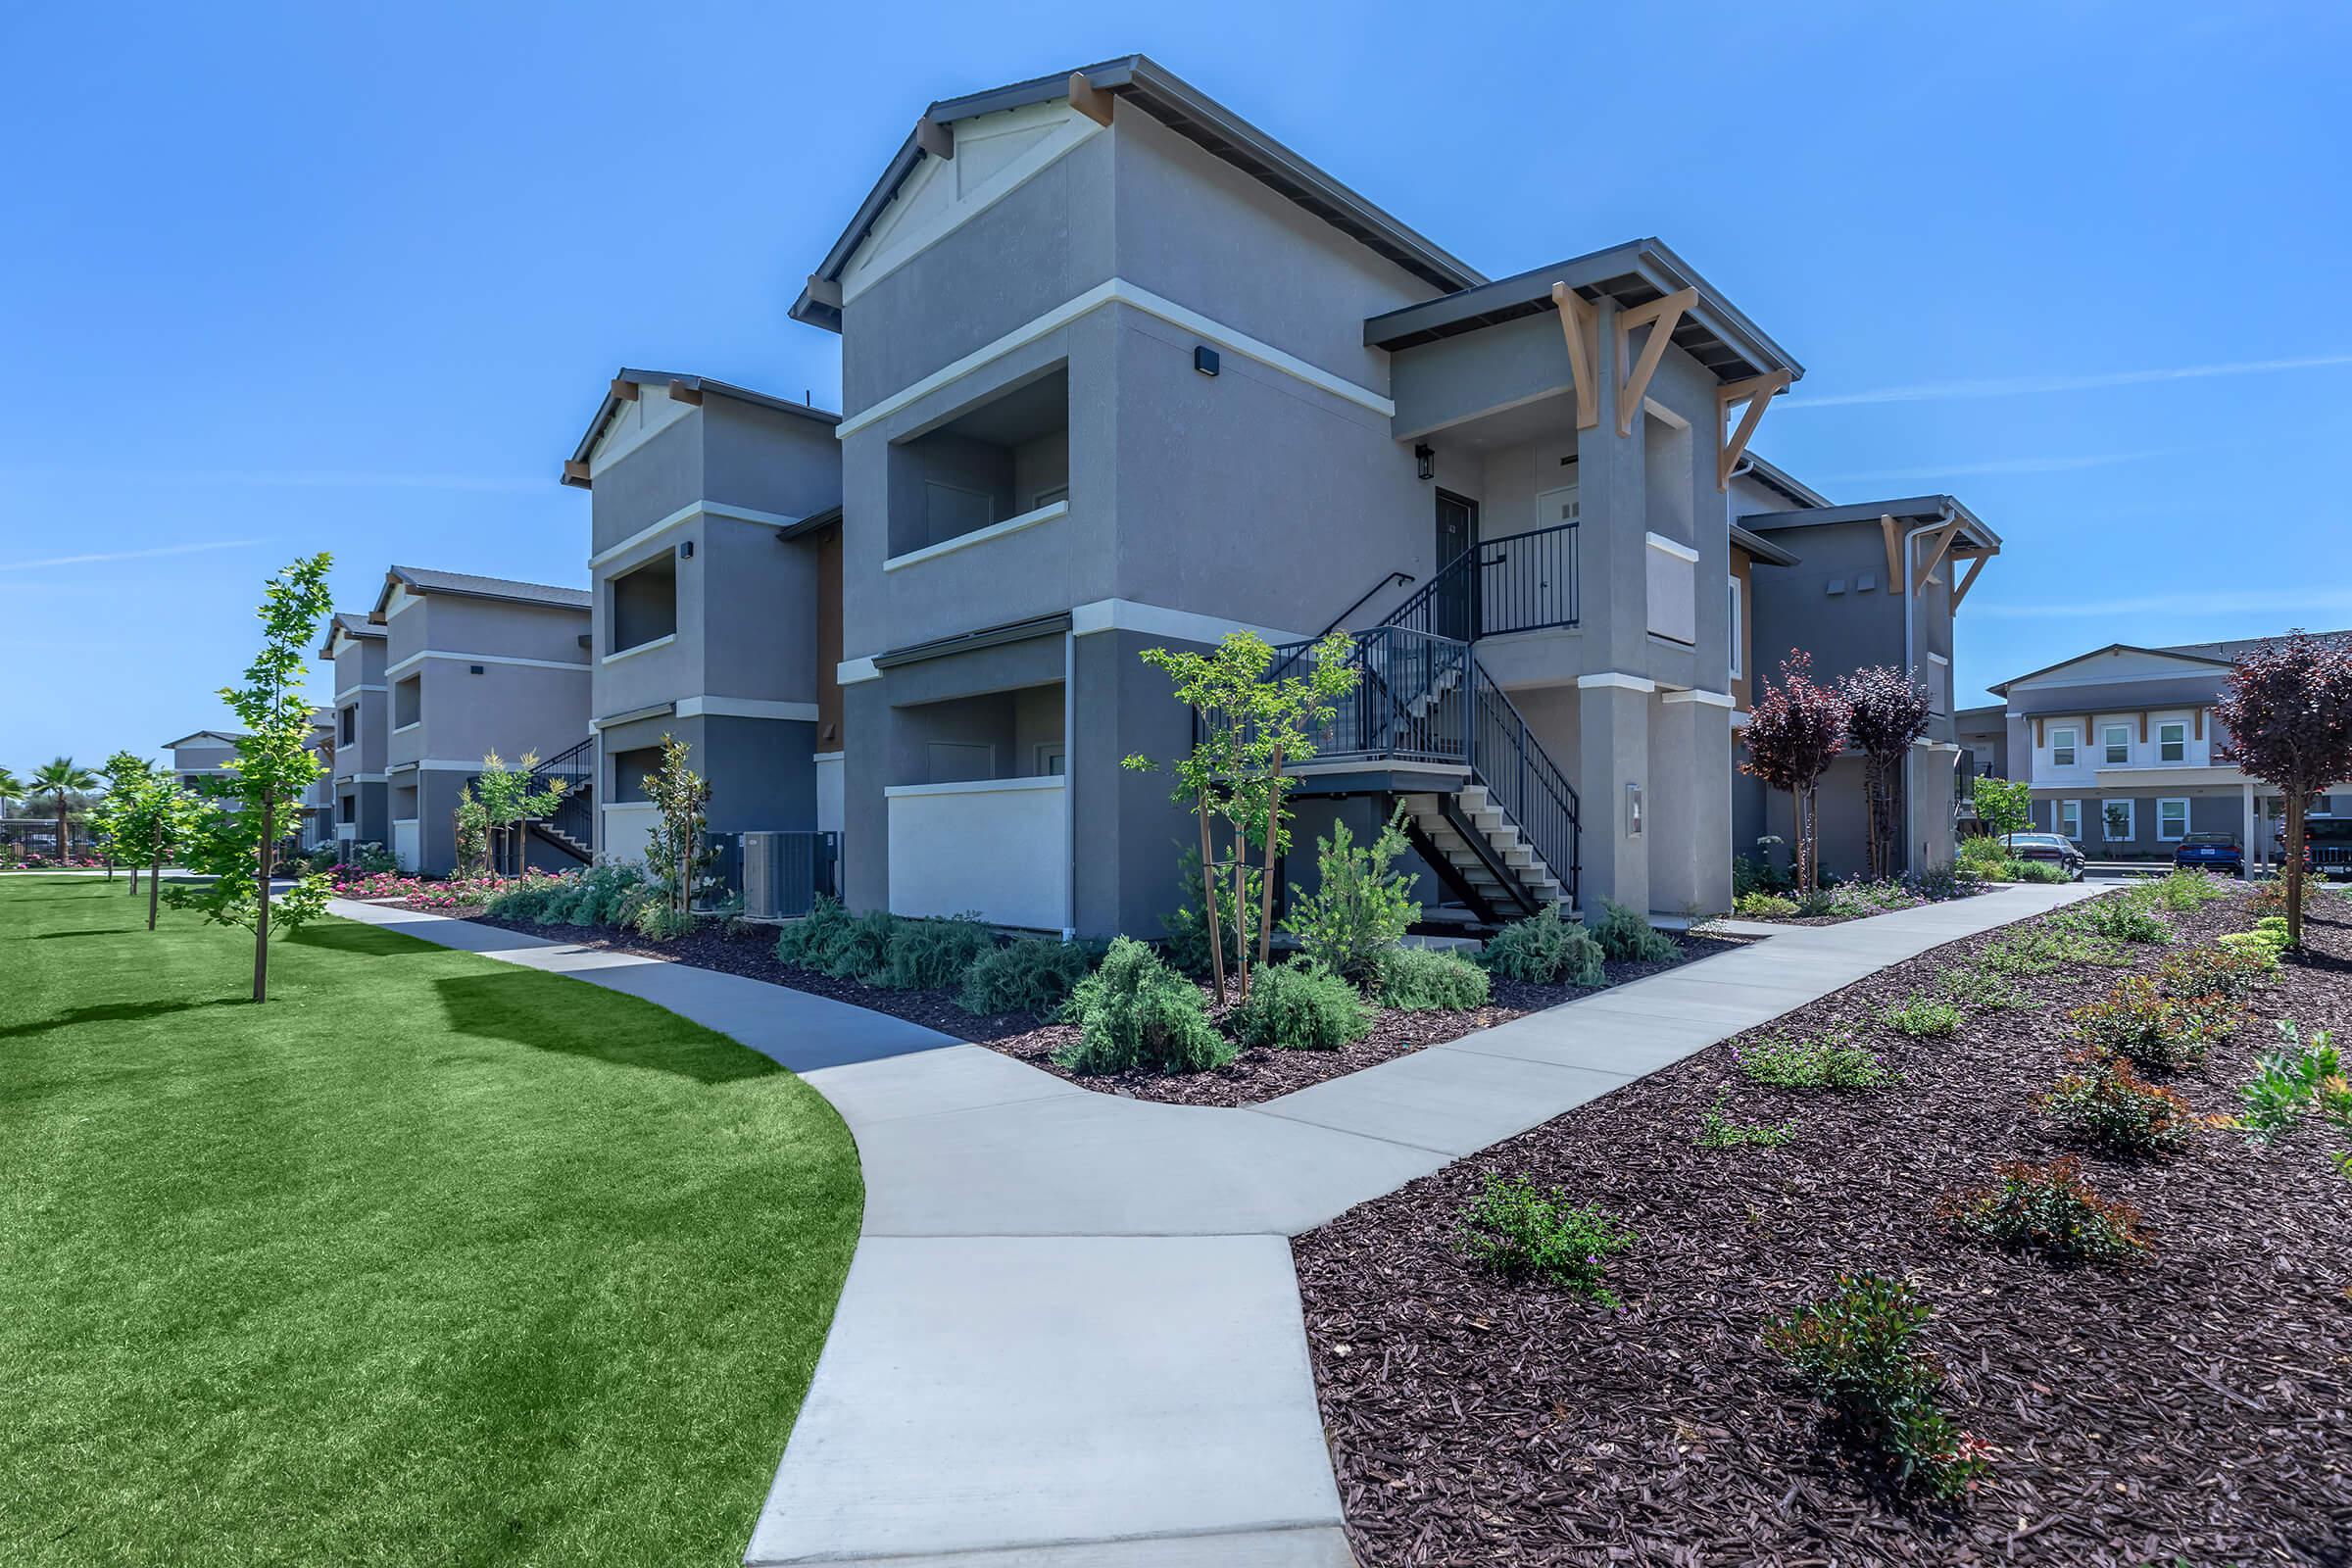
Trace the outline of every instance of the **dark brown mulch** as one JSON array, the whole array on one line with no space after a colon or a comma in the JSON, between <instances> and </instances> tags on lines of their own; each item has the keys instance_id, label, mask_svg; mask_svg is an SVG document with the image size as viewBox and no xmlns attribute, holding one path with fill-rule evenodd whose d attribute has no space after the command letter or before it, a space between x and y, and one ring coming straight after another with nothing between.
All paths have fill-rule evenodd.
<instances>
[{"instance_id":1,"label":"dark brown mulch","mask_svg":"<svg viewBox=\"0 0 2352 1568\"><path fill-rule=\"evenodd\" d=\"M1579 988L1494 981L1491 1006L1473 1010L1409 1012L1379 1008L1373 1030L1363 1039L1332 1053L1247 1048L1226 1067L1196 1074L1127 1073L1082 1077L1054 1063L1052 1054L1077 1040L1077 1028L1026 1013L977 1017L958 1006L954 991L885 989L780 963L774 956L772 927L731 937L713 925L672 942L657 943L611 929L538 924L474 916L480 923L577 945L659 957L752 978L857 1004L987 1047L1090 1090L1163 1102L1222 1106L1250 1105L1592 993ZM1677 959L1655 963L1609 962L1606 966L1609 985L1622 984L1741 945L1736 938L1682 935ZM1211 1002L1211 1017L1223 1016Z\"/></svg>"},{"instance_id":2,"label":"dark brown mulch","mask_svg":"<svg viewBox=\"0 0 2352 1568\"><path fill-rule=\"evenodd\" d=\"M2203 1129L2178 1158L2137 1164L2085 1154L2092 1183L2144 1210L2157 1250L2144 1262L2064 1269L1964 1241L1932 1216L1939 1194L1987 1180L1996 1160L2063 1153L2034 1105L2070 1054L2063 1011L2102 995L2120 970L2023 979L2026 1008L1972 1016L1956 1038L1910 1042L1873 1022L1876 1012L1987 944L1981 936L1897 966L1779 1021L1802 1033L1858 1024L1903 1078L1870 1094L1788 1094L1745 1085L1723 1045L1345 1215L1294 1244L1321 1401L1356 1551L1365 1567L1601 1563L2345 1563L2352 1547L2352 1186L2326 1161L2320 1128L2258 1151L2230 1130ZM1891 1496L1878 1468L1828 1433L1820 1409L1758 1343L1767 1319L1823 1294L1840 1269L1907 1275L1936 1308L1924 1340L1951 1372L1946 1408L1996 1450L1991 1478L1968 1505L1937 1509ZM1457 1254L1456 1216L1490 1173L1526 1174L1628 1219L1640 1242L1608 1270L1621 1313L1544 1286L1506 1284ZM2225 1111L2282 1016L2352 1037L2352 925L2340 910L2310 926L2313 955L2257 997L2250 1022L2202 1070L2171 1079L2203 1114ZM1690 1142L1700 1114L1728 1090L1737 1120L1796 1120L1799 1138L1780 1151L1702 1151ZM2252 923L2243 896L2174 920L2185 940ZM2135 967L2169 950L2136 948Z\"/></svg>"}]
</instances>

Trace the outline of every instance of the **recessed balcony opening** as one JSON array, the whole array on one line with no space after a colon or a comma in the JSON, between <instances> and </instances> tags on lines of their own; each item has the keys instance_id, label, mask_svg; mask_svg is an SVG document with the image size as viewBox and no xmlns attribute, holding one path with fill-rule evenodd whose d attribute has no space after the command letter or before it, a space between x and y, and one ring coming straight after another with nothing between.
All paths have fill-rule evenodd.
<instances>
[{"instance_id":1,"label":"recessed balcony opening","mask_svg":"<svg viewBox=\"0 0 2352 1568\"><path fill-rule=\"evenodd\" d=\"M421 674L407 676L395 683L393 691L393 728L404 729L419 723L421 718Z\"/></svg>"},{"instance_id":2,"label":"recessed balcony opening","mask_svg":"<svg viewBox=\"0 0 2352 1568\"><path fill-rule=\"evenodd\" d=\"M998 780L1059 777L1064 771L1064 688L1059 681L898 709L900 742L894 749L891 784L898 786L957 784Z\"/></svg>"},{"instance_id":3,"label":"recessed balcony opening","mask_svg":"<svg viewBox=\"0 0 2352 1568\"><path fill-rule=\"evenodd\" d=\"M889 463L889 554L901 556L1034 514L1067 501L1069 480L1069 376L1062 363L918 436L892 446Z\"/></svg>"},{"instance_id":4,"label":"recessed balcony opening","mask_svg":"<svg viewBox=\"0 0 2352 1568\"><path fill-rule=\"evenodd\" d=\"M607 586L610 634L609 654L617 654L675 635L677 624L677 566L675 553L666 550L645 564L611 579Z\"/></svg>"},{"instance_id":5,"label":"recessed balcony opening","mask_svg":"<svg viewBox=\"0 0 2352 1568\"><path fill-rule=\"evenodd\" d=\"M646 785L647 776L660 772L662 763L662 753L660 747L649 747L613 754L613 784L610 799L612 804L642 804L652 800Z\"/></svg>"}]
</instances>

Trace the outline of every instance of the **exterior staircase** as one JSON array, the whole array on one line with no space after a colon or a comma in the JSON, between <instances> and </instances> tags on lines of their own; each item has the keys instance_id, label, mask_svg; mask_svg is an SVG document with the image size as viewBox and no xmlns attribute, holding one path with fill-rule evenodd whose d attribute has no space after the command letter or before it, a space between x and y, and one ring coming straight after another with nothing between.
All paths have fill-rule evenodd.
<instances>
[{"instance_id":1,"label":"exterior staircase","mask_svg":"<svg viewBox=\"0 0 2352 1568\"><path fill-rule=\"evenodd\" d=\"M528 825L531 835L585 864L592 863L595 812L594 792L597 770L595 736L540 763L531 771L534 788L560 782L564 794L554 813L549 818L532 820Z\"/></svg>"}]
</instances>

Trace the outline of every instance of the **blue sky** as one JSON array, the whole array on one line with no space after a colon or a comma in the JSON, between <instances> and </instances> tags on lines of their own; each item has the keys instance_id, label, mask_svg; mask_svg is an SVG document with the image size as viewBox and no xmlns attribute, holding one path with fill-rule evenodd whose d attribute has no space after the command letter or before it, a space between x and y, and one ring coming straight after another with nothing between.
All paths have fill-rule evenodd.
<instances>
[{"instance_id":1,"label":"blue sky","mask_svg":"<svg viewBox=\"0 0 2352 1568\"><path fill-rule=\"evenodd\" d=\"M2333 6L1434 8L1424 5L849 7L576 4L531 7L6 8L1 19L0 340L17 385L0 449L0 761L145 747L225 717L213 695L248 659L259 580L298 552L333 550L340 603L365 609L388 561L582 583L587 500L553 480L616 365L673 368L837 405L837 340L785 318L793 295L927 101L1139 49L1148 53L1494 276L1644 234L1662 236L1807 366L1807 379L1767 416L1756 448L1842 502L1950 489L2009 541L1962 612L1957 673L1961 693L2110 640L2177 641L2352 623L2342 455L2352 444L2345 50L2352 13Z\"/></svg>"}]
</instances>

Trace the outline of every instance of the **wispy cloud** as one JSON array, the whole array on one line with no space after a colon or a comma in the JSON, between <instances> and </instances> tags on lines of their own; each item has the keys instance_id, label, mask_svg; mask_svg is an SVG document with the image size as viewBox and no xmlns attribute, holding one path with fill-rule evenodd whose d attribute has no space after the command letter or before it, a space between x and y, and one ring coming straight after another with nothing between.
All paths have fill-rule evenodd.
<instances>
[{"instance_id":1,"label":"wispy cloud","mask_svg":"<svg viewBox=\"0 0 2352 1568\"><path fill-rule=\"evenodd\" d=\"M2176 456L2176 449L2152 450L2000 459L1907 468L1842 472L1818 476L1825 483L1929 479L1937 480L1957 475L2019 474L2073 471Z\"/></svg>"},{"instance_id":2,"label":"wispy cloud","mask_svg":"<svg viewBox=\"0 0 2352 1568\"><path fill-rule=\"evenodd\" d=\"M1838 394L1785 398L1776 408L1790 411L1845 406L2006 397L2103 389L2126 386L2352 366L2352 354L2328 355L2071 375L2026 376L1926 383Z\"/></svg>"},{"instance_id":3,"label":"wispy cloud","mask_svg":"<svg viewBox=\"0 0 2352 1568\"><path fill-rule=\"evenodd\" d=\"M2214 591L2082 599L2036 604L1984 603L1982 613L1996 619L2091 619L2131 614L2210 614L2235 612L2282 617L2280 623L2299 618L2315 623L2323 616L2352 615L2352 591ZM1977 614L1980 607L1972 600L1968 613Z\"/></svg>"},{"instance_id":4,"label":"wispy cloud","mask_svg":"<svg viewBox=\"0 0 2352 1568\"><path fill-rule=\"evenodd\" d=\"M258 539L238 539L189 543L127 551L79 554L27 561L0 563L0 571L20 571L177 556L221 551L257 545L265 542Z\"/></svg>"}]
</instances>

